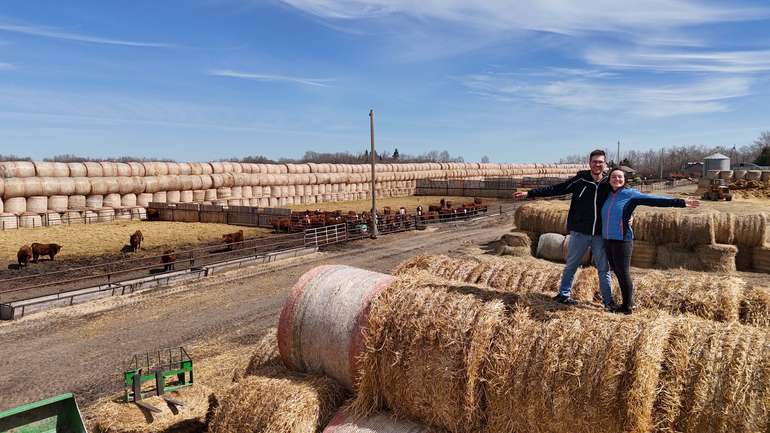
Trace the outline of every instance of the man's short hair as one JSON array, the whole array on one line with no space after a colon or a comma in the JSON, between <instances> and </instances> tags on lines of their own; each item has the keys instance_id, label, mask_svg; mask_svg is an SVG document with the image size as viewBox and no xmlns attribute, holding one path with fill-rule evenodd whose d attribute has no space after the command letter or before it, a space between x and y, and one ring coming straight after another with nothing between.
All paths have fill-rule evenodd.
<instances>
[{"instance_id":1,"label":"man's short hair","mask_svg":"<svg viewBox=\"0 0 770 433\"><path fill-rule=\"evenodd\" d=\"M603 156L605 159L606 161L606 152L600 149L595 149L597 150L592 151L589 156L589 161L593 159L594 156Z\"/></svg>"}]
</instances>

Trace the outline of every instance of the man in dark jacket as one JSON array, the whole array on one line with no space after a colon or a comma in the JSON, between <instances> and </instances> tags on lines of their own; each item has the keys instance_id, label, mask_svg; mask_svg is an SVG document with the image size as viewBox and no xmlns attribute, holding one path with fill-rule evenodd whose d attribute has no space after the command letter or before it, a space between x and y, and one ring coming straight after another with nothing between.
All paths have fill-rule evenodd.
<instances>
[{"instance_id":1,"label":"man in dark jacket","mask_svg":"<svg viewBox=\"0 0 770 433\"><path fill-rule=\"evenodd\" d=\"M615 307L612 299L610 270L603 244L601 226L601 209L609 193L610 189L605 172L606 162L605 152L601 150L594 150L589 157L590 170L579 171L577 175L561 183L514 194L514 198L547 197L572 194L566 229L570 232L570 241L567 247L566 263L561 280L559 293L554 299L561 303L572 305L578 303L571 296L571 288L575 273L589 247L591 248L594 264L598 271L600 290L606 308L611 309Z\"/></svg>"}]
</instances>

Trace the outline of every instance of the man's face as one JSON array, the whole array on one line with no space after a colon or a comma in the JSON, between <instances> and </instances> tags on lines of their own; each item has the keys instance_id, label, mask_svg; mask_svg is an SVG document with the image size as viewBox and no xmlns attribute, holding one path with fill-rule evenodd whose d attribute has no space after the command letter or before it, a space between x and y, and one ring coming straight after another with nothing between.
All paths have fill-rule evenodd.
<instances>
[{"instance_id":1,"label":"man's face","mask_svg":"<svg viewBox=\"0 0 770 433\"><path fill-rule=\"evenodd\" d=\"M590 160L590 169L593 174L599 174L603 172L605 168L605 157L602 155L594 155Z\"/></svg>"}]
</instances>

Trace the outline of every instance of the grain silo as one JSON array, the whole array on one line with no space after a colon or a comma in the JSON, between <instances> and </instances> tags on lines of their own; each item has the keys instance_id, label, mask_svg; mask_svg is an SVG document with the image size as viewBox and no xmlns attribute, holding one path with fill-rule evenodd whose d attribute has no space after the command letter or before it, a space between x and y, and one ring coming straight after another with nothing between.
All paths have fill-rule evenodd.
<instances>
[{"instance_id":1,"label":"grain silo","mask_svg":"<svg viewBox=\"0 0 770 433\"><path fill-rule=\"evenodd\" d=\"M730 158L720 153L716 153L711 155L704 158L703 173L704 176L711 170L727 171L730 170Z\"/></svg>"}]
</instances>

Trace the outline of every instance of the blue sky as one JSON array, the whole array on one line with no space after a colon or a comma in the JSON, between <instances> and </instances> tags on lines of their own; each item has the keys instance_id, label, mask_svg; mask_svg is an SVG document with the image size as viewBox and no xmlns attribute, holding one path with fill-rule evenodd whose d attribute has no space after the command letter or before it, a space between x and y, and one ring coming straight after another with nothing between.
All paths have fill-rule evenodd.
<instances>
[{"instance_id":1,"label":"blue sky","mask_svg":"<svg viewBox=\"0 0 770 433\"><path fill-rule=\"evenodd\" d=\"M66 152L97 157L128 155L204 160L259 154L274 158L300 156L307 150L360 152L368 146L368 109L376 110L378 148L414 154L443 149L472 161L487 155L496 162L552 161L569 154L587 152L596 147L612 147L620 139L624 148L646 149L689 144L718 145L748 144L769 126L770 75L770 5L766 1L716 2L673 0L639 0L633 3L610 0L493 0L474 2L459 0L294 0L80 1L4 0L0 6L0 153L15 153L40 158Z\"/></svg>"}]
</instances>

